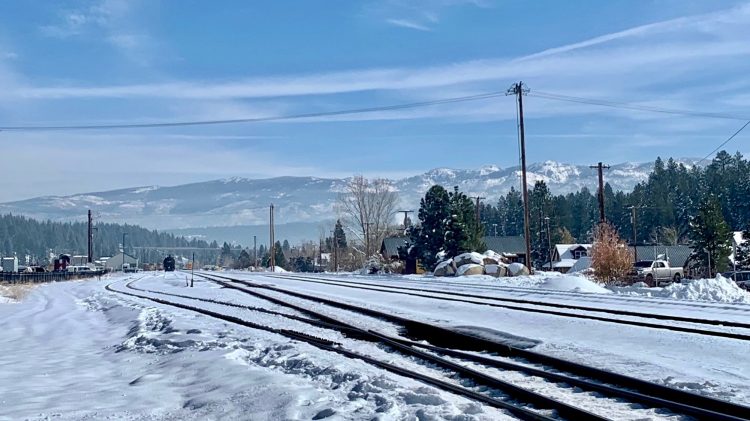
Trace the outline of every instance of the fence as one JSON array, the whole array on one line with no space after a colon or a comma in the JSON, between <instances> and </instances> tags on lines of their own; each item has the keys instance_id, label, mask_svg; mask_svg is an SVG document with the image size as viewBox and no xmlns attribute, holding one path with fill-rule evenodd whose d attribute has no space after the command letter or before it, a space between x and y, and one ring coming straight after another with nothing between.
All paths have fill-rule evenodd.
<instances>
[{"instance_id":1,"label":"fence","mask_svg":"<svg viewBox=\"0 0 750 421\"><path fill-rule=\"evenodd\" d=\"M59 281L64 281L82 279L96 277L103 275L105 271L92 271L90 272L60 272L26 273L0 272L0 281L12 283L37 283Z\"/></svg>"}]
</instances>

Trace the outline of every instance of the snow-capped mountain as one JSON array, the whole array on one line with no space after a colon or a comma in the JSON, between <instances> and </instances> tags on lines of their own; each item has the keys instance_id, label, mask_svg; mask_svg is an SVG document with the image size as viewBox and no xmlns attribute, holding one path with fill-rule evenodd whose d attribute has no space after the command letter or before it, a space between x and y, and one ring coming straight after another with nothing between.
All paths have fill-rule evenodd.
<instances>
[{"instance_id":1,"label":"snow-capped mountain","mask_svg":"<svg viewBox=\"0 0 750 421\"><path fill-rule=\"evenodd\" d=\"M0 204L0 213L25 214L36 218L58 220L81 220L91 208L100 221L126 222L159 229L211 226L252 225L267 223L269 203L276 205L276 222L281 223L314 222L335 219L335 201L346 180L310 177L281 177L266 179L234 178L167 187L147 186L66 196L48 196ZM410 209L416 209L420 199L431 185L440 184L450 189L453 185L469 195L481 195L492 201L507 193L511 187L519 189L520 172L518 167L504 169L491 165L471 170L440 168L422 174L393 181L400 194L402 205ZM545 180L553 193L569 193L585 187L593 191L597 188L597 171L585 166L546 161L529 165L528 182L531 187L537 180ZM605 180L616 190L630 191L637 183L646 180L654 163L624 163L612 166L606 171Z\"/></svg>"}]
</instances>

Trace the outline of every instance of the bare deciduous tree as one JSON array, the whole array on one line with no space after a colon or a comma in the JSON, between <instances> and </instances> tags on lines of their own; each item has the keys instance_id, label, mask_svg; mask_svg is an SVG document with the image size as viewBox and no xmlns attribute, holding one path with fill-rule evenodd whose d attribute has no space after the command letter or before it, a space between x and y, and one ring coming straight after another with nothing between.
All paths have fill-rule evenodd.
<instances>
[{"instance_id":1,"label":"bare deciduous tree","mask_svg":"<svg viewBox=\"0 0 750 421\"><path fill-rule=\"evenodd\" d=\"M398 200L398 194L388 179L379 179L369 180L362 176L354 176L349 180L338 198L339 209L343 216L344 221L364 249L360 251L364 261L375 252L388 232L389 225L392 221L396 213Z\"/></svg>"},{"instance_id":2,"label":"bare deciduous tree","mask_svg":"<svg viewBox=\"0 0 750 421\"><path fill-rule=\"evenodd\" d=\"M612 225L604 223L599 225L595 231L594 245L591 250L592 266L595 272L595 277L600 281L606 283L611 283L623 278L632 270L633 258L628 248L625 244L619 237L615 229Z\"/></svg>"}]
</instances>

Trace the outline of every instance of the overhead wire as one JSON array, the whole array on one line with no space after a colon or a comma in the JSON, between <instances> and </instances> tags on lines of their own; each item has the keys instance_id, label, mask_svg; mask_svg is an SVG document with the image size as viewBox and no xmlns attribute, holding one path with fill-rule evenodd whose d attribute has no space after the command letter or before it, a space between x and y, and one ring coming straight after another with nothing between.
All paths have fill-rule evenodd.
<instances>
[{"instance_id":1,"label":"overhead wire","mask_svg":"<svg viewBox=\"0 0 750 421\"><path fill-rule=\"evenodd\" d=\"M445 104L487 99L506 95L505 91L498 91L473 95L410 103L372 107L320 112L294 114L275 116L233 119L199 120L168 122L85 125L15 126L0 126L0 131L46 131L69 130L95 130L118 129L155 128L229 124L248 123L271 122L275 121L337 116L406 109Z\"/></svg>"}]
</instances>

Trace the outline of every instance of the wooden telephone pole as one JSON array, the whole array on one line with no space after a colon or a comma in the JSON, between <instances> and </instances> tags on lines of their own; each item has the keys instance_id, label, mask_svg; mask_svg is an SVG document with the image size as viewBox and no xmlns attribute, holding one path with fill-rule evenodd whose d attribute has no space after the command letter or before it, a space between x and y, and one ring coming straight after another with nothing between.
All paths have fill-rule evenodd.
<instances>
[{"instance_id":1,"label":"wooden telephone pole","mask_svg":"<svg viewBox=\"0 0 750 421\"><path fill-rule=\"evenodd\" d=\"M92 214L91 210L88 210L88 232L87 236L88 242L88 249L87 262L92 264L93 260L93 229Z\"/></svg>"},{"instance_id":2,"label":"wooden telephone pole","mask_svg":"<svg viewBox=\"0 0 750 421\"><path fill-rule=\"evenodd\" d=\"M521 80L517 83L514 83L505 94L510 95L516 95L517 99L518 113L518 125L520 146L522 181L522 193L524 209L524 233L526 257L526 265L531 273L533 273L533 267L531 263L530 228L529 202L527 180L525 141L524 119L523 112L523 95L529 92Z\"/></svg>"},{"instance_id":3,"label":"wooden telephone pole","mask_svg":"<svg viewBox=\"0 0 750 421\"><path fill-rule=\"evenodd\" d=\"M476 200L475 213L476 223L477 229L480 225L480 200L482 200L486 198L487 197L476 196L471 197Z\"/></svg>"},{"instance_id":4,"label":"wooden telephone pole","mask_svg":"<svg viewBox=\"0 0 750 421\"><path fill-rule=\"evenodd\" d=\"M589 166L593 169L597 169L598 173L599 188L598 189L598 197L600 216L600 225L606 222L605 214L604 197L604 188L603 173L603 169L609 169L611 166L601 164L603 162L599 162L596 166Z\"/></svg>"},{"instance_id":5,"label":"wooden telephone pole","mask_svg":"<svg viewBox=\"0 0 750 421\"><path fill-rule=\"evenodd\" d=\"M270 206L269 222L270 232L269 231L270 237L270 261L272 272L275 272L275 250L274 227L274 206L272 203Z\"/></svg>"}]
</instances>

